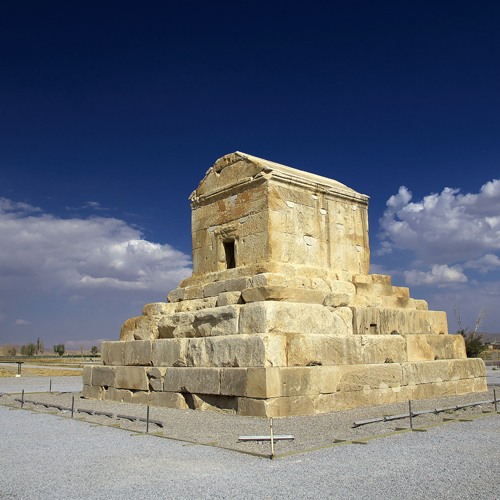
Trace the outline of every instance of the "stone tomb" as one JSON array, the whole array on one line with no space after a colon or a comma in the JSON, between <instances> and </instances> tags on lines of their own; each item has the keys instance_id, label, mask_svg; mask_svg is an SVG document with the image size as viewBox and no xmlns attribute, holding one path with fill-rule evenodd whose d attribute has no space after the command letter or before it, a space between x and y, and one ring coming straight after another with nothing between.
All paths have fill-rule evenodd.
<instances>
[{"instance_id":1,"label":"stone tomb","mask_svg":"<svg viewBox=\"0 0 500 500\"><path fill-rule=\"evenodd\" d=\"M485 366L481 359L467 359L462 336L448 334L446 313L428 310L426 301L411 298L407 288L391 286L391 277L369 274L368 198L338 182L238 152L219 159L190 196L192 212L193 274L168 295L168 302L145 305L141 316L127 320L122 328L119 341L102 343L102 366L84 367L84 393L86 397L180 408L227 410L243 415L271 417L322 413L369 405L486 391Z\"/></svg>"}]
</instances>

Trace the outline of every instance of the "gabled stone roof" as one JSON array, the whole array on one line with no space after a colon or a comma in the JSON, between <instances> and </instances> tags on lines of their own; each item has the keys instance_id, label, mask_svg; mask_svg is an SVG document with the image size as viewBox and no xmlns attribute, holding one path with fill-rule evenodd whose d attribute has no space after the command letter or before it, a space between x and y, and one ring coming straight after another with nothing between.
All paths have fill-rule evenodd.
<instances>
[{"instance_id":1,"label":"gabled stone roof","mask_svg":"<svg viewBox=\"0 0 500 500\"><path fill-rule=\"evenodd\" d=\"M316 189L320 191L328 191L340 194L366 202L369 198L367 195L361 194L341 183L332 179L300 170L237 151L233 153L226 155L216 161L214 165L207 172L196 191L191 194L190 198L191 200L209 193L213 193L233 185L244 182L250 178L255 178L266 174L271 177L279 178L300 184L307 185L312 189ZM224 179L223 171L235 164L242 161L249 167L237 175L226 176L230 178Z\"/></svg>"}]
</instances>

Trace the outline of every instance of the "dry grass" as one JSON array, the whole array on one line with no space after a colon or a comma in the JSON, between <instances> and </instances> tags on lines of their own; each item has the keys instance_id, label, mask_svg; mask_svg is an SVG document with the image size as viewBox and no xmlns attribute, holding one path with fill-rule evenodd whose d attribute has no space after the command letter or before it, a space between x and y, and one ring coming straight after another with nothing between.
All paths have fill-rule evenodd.
<instances>
[{"instance_id":1,"label":"dry grass","mask_svg":"<svg viewBox=\"0 0 500 500\"><path fill-rule=\"evenodd\" d=\"M62 369L40 368L31 368L24 366L21 372L23 376L48 376L52 377L63 376L82 376L83 370L66 370ZM14 377L18 372L18 367L2 367L0 370L0 377Z\"/></svg>"}]
</instances>

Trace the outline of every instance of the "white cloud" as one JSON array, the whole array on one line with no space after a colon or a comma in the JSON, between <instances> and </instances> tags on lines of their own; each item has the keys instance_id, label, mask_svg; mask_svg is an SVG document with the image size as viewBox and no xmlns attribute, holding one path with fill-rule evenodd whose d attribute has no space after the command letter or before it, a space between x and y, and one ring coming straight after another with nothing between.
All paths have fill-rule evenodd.
<instances>
[{"instance_id":1,"label":"white cloud","mask_svg":"<svg viewBox=\"0 0 500 500\"><path fill-rule=\"evenodd\" d=\"M487 254L482 257L478 259L469 261L464 264L464 268L478 269L480 273L485 274L489 272L489 271L500 270L500 259L495 255L491 254Z\"/></svg>"},{"instance_id":2,"label":"white cloud","mask_svg":"<svg viewBox=\"0 0 500 500\"><path fill-rule=\"evenodd\" d=\"M382 239L379 255L387 254L394 249L412 249L422 264L429 266L435 264L450 264L480 258L485 254L500 251L500 180L496 179L485 184L477 194L460 194L459 189L446 188L439 194L431 194L416 202L411 202L412 194L405 186L400 187L398 194L391 197L387 202L387 207L380 221L382 231L381 235Z\"/></svg>"},{"instance_id":3,"label":"white cloud","mask_svg":"<svg viewBox=\"0 0 500 500\"><path fill-rule=\"evenodd\" d=\"M0 197L0 292L5 296L15 290L28 296L36 295L39 291L74 294L81 296L94 294L96 290L110 290L132 291L146 290L162 292L162 296L177 286L180 281L191 274L190 257L166 244L153 243L142 239L141 232L120 219L103 217L63 219L44 213L40 209L24 203L18 203Z\"/></svg>"},{"instance_id":4,"label":"white cloud","mask_svg":"<svg viewBox=\"0 0 500 500\"><path fill-rule=\"evenodd\" d=\"M442 286L468 282L467 277L463 274L461 266L449 267L445 265L435 265L427 272L416 270L410 270L405 272L406 283L409 285L435 285Z\"/></svg>"},{"instance_id":5,"label":"white cloud","mask_svg":"<svg viewBox=\"0 0 500 500\"><path fill-rule=\"evenodd\" d=\"M31 323L32 322L22 319L17 319L15 322L16 325L30 325Z\"/></svg>"}]
</instances>

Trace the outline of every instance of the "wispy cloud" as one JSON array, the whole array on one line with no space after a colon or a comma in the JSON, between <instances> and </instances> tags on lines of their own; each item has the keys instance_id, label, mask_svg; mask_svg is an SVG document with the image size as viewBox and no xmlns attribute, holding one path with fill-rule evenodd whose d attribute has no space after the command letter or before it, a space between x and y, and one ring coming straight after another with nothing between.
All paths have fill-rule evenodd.
<instances>
[{"instance_id":1,"label":"wispy cloud","mask_svg":"<svg viewBox=\"0 0 500 500\"><path fill-rule=\"evenodd\" d=\"M18 319L15 321L15 325L30 325L31 323L32 322L22 319Z\"/></svg>"},{"instance_id":2,"label":"wispy cloud","mask_svg":"<svg viewBox=\"0 0 500 500\"><path fill-rule=\"evenodd\" d=\"M12 301L28 300L41 297L50 302L50 297L67 297L67 302L77 297L80 302L100 296L109 301L119 293L134 299L144 291L157 292L158 300L164 300L168 292L176 287L180 281L191 274L190 257L167 244L160 244L145 240L139 230L128 225L125 221L110 217L64 218L56 217L26 203L20 203L0 197L0 294L3 298L0 314L7 315ZM30 315L29 319L13 320L18 325L36 322Z\"/></svg>"}]
</instances>

